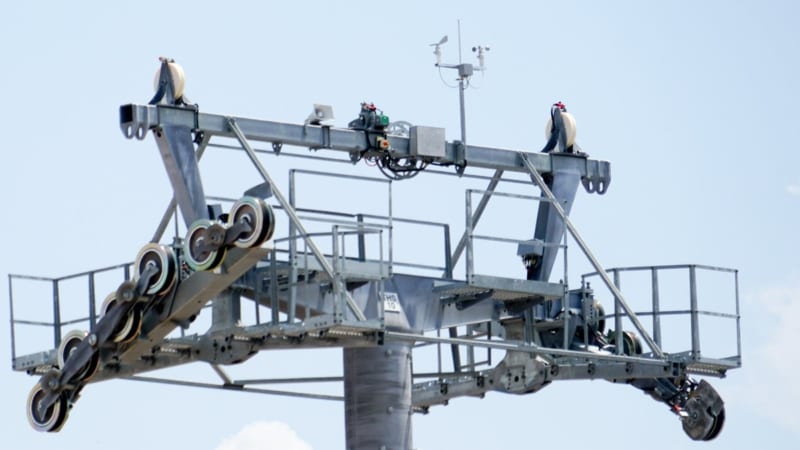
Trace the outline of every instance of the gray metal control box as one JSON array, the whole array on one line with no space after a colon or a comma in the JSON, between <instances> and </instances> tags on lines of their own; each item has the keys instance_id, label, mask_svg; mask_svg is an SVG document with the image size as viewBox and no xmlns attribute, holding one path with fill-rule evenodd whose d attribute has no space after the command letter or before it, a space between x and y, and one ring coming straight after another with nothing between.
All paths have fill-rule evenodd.
<instances>
[{"instance_id":1,"label":"gray metal control box","mask_svg":"<svg viewBox=\"0 0 800 450\"><path fill-rule=\"evenodd\" d=\"M412 126L410 130L410 154L414 156L437 158L444 158L446 153L446 147L445 128L422 126Z\"/></svg>"}]
</instances>

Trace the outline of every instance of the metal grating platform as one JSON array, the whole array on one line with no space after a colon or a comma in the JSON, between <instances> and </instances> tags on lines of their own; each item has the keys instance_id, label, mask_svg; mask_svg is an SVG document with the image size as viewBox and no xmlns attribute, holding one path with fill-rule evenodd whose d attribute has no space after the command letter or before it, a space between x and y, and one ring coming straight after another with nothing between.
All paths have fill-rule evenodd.
<instances>
[{"instance_id":1,"label":"metal grating platform","mask_svg":"<svg viewBox=\"0 0 800 450\"><path fill-rule=\"evenodd\" d=\"M506 278L481 275L473 275L468 282L437 282L433 290L444 300L453 301L489 298L499 301L507 302L522 301L533 301L538 302L562 298L565 294L565 285L558 283L551 283L539 281Z\"/></svg>"}]
</instances>

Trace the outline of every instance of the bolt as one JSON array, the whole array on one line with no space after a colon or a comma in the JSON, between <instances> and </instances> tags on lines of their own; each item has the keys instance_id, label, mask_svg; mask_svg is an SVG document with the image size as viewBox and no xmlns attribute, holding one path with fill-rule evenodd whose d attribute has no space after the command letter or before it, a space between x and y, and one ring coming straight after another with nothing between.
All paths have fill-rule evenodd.
<instances>
[{"instance_id":1,"label":"bolt","mask_svg":"<svg viewBox=\"0 0 800 450\"><path fill-rule=\"evenodd\" d=\"M88 336L88 342L90 346L94 347L97 345L98 339L97 335L94 333L93 333Z\"/></svg>"}]
</instances>

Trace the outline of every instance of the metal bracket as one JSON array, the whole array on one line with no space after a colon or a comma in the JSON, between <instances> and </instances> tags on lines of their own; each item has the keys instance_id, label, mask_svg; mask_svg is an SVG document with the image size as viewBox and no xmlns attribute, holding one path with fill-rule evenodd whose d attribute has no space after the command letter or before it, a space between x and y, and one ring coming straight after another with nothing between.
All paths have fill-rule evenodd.
<instances>
[{"instance_id":1,"label":"metal bracket","mask_svg":"<svg viewBox=\"0 0 800 450\"><path fill-rule=\"evenodd\" d=\"M586 175L582 177L581 181L585 189L588 193L596 193L602 196L606 192L611 181L610 173L610 166L601 164L599 161L587 159L587 166Z\"/></svg>"}]
</instances>

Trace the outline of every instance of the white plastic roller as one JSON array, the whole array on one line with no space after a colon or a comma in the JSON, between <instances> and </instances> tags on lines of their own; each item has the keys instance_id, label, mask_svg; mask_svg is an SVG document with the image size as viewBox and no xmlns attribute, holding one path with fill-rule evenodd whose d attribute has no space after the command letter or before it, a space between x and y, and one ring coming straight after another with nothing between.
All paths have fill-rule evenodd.
<instances>
[{"instance_id":1,"label":"white plastic roller","mask_svg":"<svg viewBox=\"0 0 800 450\"><path fill-rule=\"evenodd\" d=\"M561 115L565 129L567 138L567 147L570 147L574 145L576 137L576 123L574 117L570 113L561 111ZM553 123L551 116L547 121L545 131L545 139L549 140L551 136L551 131Z\"/></svg>"},{"instance_id":2,"label":"white plastic roller","mask_svg":"<svg viewBox=\"0 0 800 450\"><path fill-rule=\"evenodd\" d=\"M180 65L172 61L167 63L173 83L173 91L175 99L179 99L183 96L185 84L185 76L184 71ZM156 72L154 80L154 90L158 91L161 69L160 67ZM161 58L162 62L163 58Z\"/></svg>"}]
</instances>

